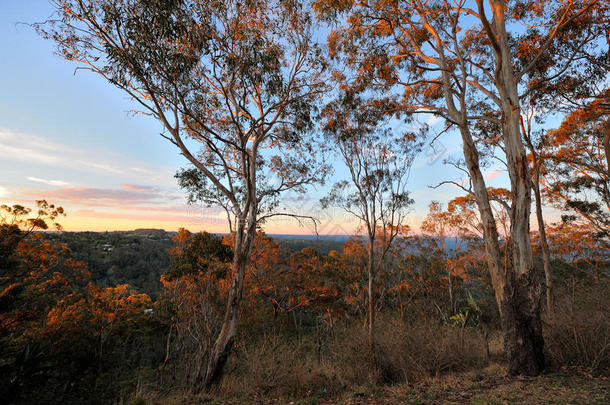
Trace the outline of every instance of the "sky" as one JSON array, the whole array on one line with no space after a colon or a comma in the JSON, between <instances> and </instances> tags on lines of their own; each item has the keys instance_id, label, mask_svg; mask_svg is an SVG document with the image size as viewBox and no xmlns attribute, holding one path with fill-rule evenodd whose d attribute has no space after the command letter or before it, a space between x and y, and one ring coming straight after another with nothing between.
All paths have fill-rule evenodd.
<instances>
[{"instance_id":1,"label":"sky","mask_svg":"<svg viewBox=\"0 0 610 405\"><path fill-rule=\"evenodd\" d=\"M60 221L66 231L106 231L142 228L160 228L170 231L183 227L192 231L227 232L228 227L222 210L218 207L189 206L174 177L177 170L188 165L173 145L159 135L163 128L153 118L132 113L136 106L126 95L94 74L83 70L75 71L76 66L55 55L53 44L39 37L28 24L47 20L54 11L47 0L0 0L0 204L20 204L33 207L36 200L43 199L64 207L68 215ZM442 161L449 157L460 157L461 145L457 135L449 134L421 153L412 167L409 185L415 204L406 223L416 230L425 216L430 202L434 200L446 203L461 192L451 184L435 189L429 188L445 180L460 180L461 174ZM285 204L299 212L314 214L320 218L319 234L352 234L359 224L338 208L324 211L319 206L319 201L328 191L328 187L311 188L300 200L290 195ZM309 224L300 225L295 220L279 219L264 225L264 231L273 234L313 234L315 229ZM490 187L506 187L509 181L505 173L492 166L484 173ZM346 177L345 168L335 160L334 174L327 185ZM434 116L419 118L433 126L443 125Z\"/></svg>"}]
</instances>

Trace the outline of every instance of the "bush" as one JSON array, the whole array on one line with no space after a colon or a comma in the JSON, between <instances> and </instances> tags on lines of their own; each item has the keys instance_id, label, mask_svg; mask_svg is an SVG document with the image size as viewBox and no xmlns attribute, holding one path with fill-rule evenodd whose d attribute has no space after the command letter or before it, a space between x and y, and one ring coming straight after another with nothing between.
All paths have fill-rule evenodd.
<instances>
[{"instance_id":1,"label":"bush","mask_svg":"<svg viewBox=\"0 0 610 405\"><path fill-rule=\"evenodd\" d=\"M555 368L564 367L582 367L593 373L600 373L610 368L610 321L608 317L608 308L610 308L610 284L606 280L593 284L588 284L581 283L563 291L560 297L556 302L556 314L554 319L545 326L545 344L549 365Z\"/></svg>"},{"instance_id":2,"label":"bush","mask_svg":"<svg viewBox=\"0 0 610 405\"><path fill-rule=\"evenodd\" d=\"M334 345L332 351L341 370L341 380L347 385L358 385L370 382L378 384L390 384L404 381L409 382L419 381L427 377L441 374L446 372L464 370L485 365L485 351L484 340L476 330L469 328L464 329L428 324L409 326L398 320L385 320L378 322L376 329L374 358L370 360L370 355L367 348L367 331L359 328L351 328L337 341L342 343Z\"/></svg>"},{"instance_id":3,"label":"bush","mask_svg":"<svg viewBox=\"0 0 610 405\"><path fill-rule=\"evenodd\" d=\"M373 359L368 349L367 332L360 324L335 330L334 337L324 336L321 341L326 343L318 346L319 340L314 330L299 337L283 335L275 331L251 340L240 346L232 363L227 365L228 374L220 387L223 396L233 397L246 396L275 396L280 395L298 397L313 395L322 396L365 385L420 381L425 378L453 371L467 370L484 366L486 361L484 341L480 333L471 328L461 329L446 326L432 325L410 326L396 319L378 321L376 328L376 343Z\"/></svg>"},{"instance_id":4,"label":"bush","mask_svg":"<svg viewBox=\"0 0 610 405\"><path fill-rule=\"evenodd\" d=\"M265 396L269 394L301 397L314 392L321 395L337 390L336 368L332 364L322 360L317 357L315 336L307 335L303 338L282 336L276 333L261 336L258 340L241 346L236 354L236 363L227 365L234 370L224 378L220 389L225 396Z\"/></svg>"}]
</instances>

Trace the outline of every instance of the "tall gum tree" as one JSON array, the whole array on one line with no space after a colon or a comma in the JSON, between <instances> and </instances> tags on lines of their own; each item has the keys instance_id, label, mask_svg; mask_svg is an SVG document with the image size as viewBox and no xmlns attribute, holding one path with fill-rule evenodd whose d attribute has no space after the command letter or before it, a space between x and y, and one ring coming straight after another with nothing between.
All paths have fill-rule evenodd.
<instances>
[{"instance_id":1,"label":"tall gum tree","mask_svg":"<svg viewBox=\"0 0 610 405\"><path fill-rule=\"evenodd\" d=\"M534 268L530 234L531 178L520 126L522 84L548 53L551 44L563 28L590 11L597 1L518 1L414 0L332 1L320 0L315 3L319 17L335 21L336 27L329 36L331 55L342 59L348 68L359 73L353 86L367 85L369 89L385 93L393 91L400 100L396 108L412 113L430 113L444 118L447 130L455 130L460 134L472 192L476 200L482 224L488 264L500 313L504 339L510 374L537 375L545 368L540 312L540 285ZM482 121L495 126L510 178L510 223L508 259L506 263L501 255L497 228L481 167L481 158L473 128L476 123ZM514 34L535 27L539 33L518 56Z\"/></svg>"},{"instance_id":2,"label":"tall gum tree","mask_svg":"<svg viewBox=\"0 0 610 405\"><path fill-rule=\"evenodd\" d=\"M370 352L374 347L375 292L374 284L379 272L383 269L385 259L396 238L404 227L407 212L413 201L409 196L407 184L412 164L419 147L414 133L403 130L401 125L394 129L391 128L393 111L390 107L393 103L378 103L354 90L341 91L335 100L326 105L322 113L325 132L335 146L342 161L346 165L349 174L348 179L335 183L328 196L321 201L323 206L334 205L339 206L359 220L365 232L367 247L366 269L368 286L368 341Z\"/></svg>"},{"instance_id":3,"label":"tall gum tree","mask_svg":"<svg viewBox=\"0 0 610 405\"><path fill-rule=\"evenodd\" d=\"M553 63L547 62L536 71L529 85L529 96L536 108L538 117L543 112L560 110L566 114L558 128L544 132L539 143L540 181L543 196L554 206L565 212L564 218L569 222L587 222L595 228L601 242L607 245L610 232L610 91L607 86L610 75L609 46L610 40L610 6L604 3L594 9L592 15L577 21L564 31L552 49ZM554 73L558 68L550 69L547 65L556 66L568 65L568 58L576 60L572 64L563 68L567 73L563 75L549 74L546 69Z\"/></svg>"},{"instance_id":4,"label":"tall gum tree","mask_svg":"<svg viewBox=\"0 0 610 405\"><path fill-rule=\"evenodd\" d=\"M554 9L523 3L512 8L511 13L524 22L527 29L512 38L515 43L517 61L523 65L530 63L532 46L548 46L548 51L532 64L520 95L522 110L521 126L531 165L533 193L535 198L539 242L542 252L546 284L547 313L552 321L553 316L553 286L550 261L550 248L547 240L542 207L544 202L561 201L562 209L575 211L586 220L598 220L599 226L607 215L607 204L600 203L607 191L607 173L608 149L606 145L610 137L610 127L608 119L608 96L607 83L610 66L608 62L608 52L610 8L606 2L581 2L582 8L558 28L550 42L541 20L553 21ZM547 131L549 122L559 113L565 113L564 121L558 131ZM575 194L584 195L593 190L601 199L574 198ZM568 183L552 181L567 174ZM545 201L542 192L551 197ZM598 227L599 232L603 235L605 229ZM586 167L596 168L587 173ZM550 178L555 187L549 187Z\"/></svg>"},{"instance_id":5,"label":"tall gum tree","mask_svg":"<svg viewBox=\"0 0 610 405\"><path fill-rule=\"evenodd\" d=\"M297 1L234 0L55 0L56 18L36 26L40 34L56 43L59 55L101 76L130 96L139 106L139 111L160 121L164 128L163 136L176 146L192 167L186 177L186 185L199 187L196 194L206 202L221 204L228 211L235 237L232 267L233 273L223 322L209 356L205 375L196 384L195 390L209 389L220 378L238 326L245 271L250 257L257 226L275 212L279 195L287 190L304 191L305 186L322 178L327 168L314 160L315 106L324 90L324 67L319 48L312 42L310 13Z\"/></svg>"}]
</instances>

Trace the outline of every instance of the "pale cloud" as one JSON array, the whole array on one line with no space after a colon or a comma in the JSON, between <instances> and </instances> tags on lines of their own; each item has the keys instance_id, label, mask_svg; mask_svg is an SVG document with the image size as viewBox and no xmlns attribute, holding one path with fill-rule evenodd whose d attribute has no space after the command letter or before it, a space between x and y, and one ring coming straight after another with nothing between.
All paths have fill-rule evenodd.
<instances>
[{"instance_id":1,"label":"pale cloud","mask_svg":"<svg viewBox=\"0 0 610 405\"><path fill-rule=\"evenodd\" d=\"M0 198L4 198L9 196L11 194L7 188L0 186Z\"/></svg>"},{"instance_id":2,"label":"pale cloud","mask_svg":"<svg viewBox=\"0 0 610 405\"><path fill-rule=\"evenodd\" d=\"M157 192L159 191L159 187L155 186L146 185L126 184L122 184L121 187L122 189L130 191L145 192Z\"/></svg>"},{"instance_id":3,"label":"pale cloud","mask_svg":"<svg viewBox=\"0 0 610 405\"><path fill-rule=\"evenodd\" d=\"M74 169L79 171L120 175L134 175L139 176L146 175L151 176L153 172L140 164L122 155L103 149L85 149L50 141L42 137L30 134L21 133L6 129L0 128L0 158L7 160L18 161L49 166ZM155 173L162 171L166 175L164 168L160 168ZM170 173L168 178L174 177Z\"/></svg>"},{"instance_id":4,"label":"pale cloud","mask_svg":"<svg viewBox=\"0 0 610 405\"><path fill-rule=\"evenodd\" d=\"M32 149L24 147L18 147L3 143L0 143L0 156L6 159L40 163L43 164L56 166L60 166L65 162L58 156L42 152Z\"/></svg>"},{"instance_id":5,"label":"pale cloud","mask_svg":"<svg viewBox=\"0 0 610 405\"><path fill-rule=\"evenodd\" d=\"M492 180L498 177L502 172L501 170L494 170L485 174L484 178L487 182L488 181Z\"/></svg>"},{"instance_id":6,"label":"pale cloud","mask_svg":"<svg viewBox=\"0 0 610 405\"><path fill-rule=\"evenodd\" d=\"M111 188L81 187L67 187L49 190L31 189L22 190L22 194L30 196L34 198L44 198L62 204L71 204L90 207L110 207L119 209L142 210L159 209L159 207L174 205L176 200L184 199L184 197L175 193L164 191L157 186L141 185L132 185L124 184L119 189ZM170 208L170 211L176 211L176 208ZM183 211L184 207L177 208Z\"/></svg>"},{"instance_id":7,"label":"pale cloud","mask_svg":"<svg viewBox=\"0 0 610 405\"><path fill-rule=\"evenodd\" d=\"M210 208L202 209L195 209L191 206L161 206L157 207L135 206L124 206L111 207L111 209L98 209L101 207L93 207L90 209L81 209L74 212L74 215L81 218L90 218L98 220L114 220L147 221L152 223L167 222L172 222L176 224L206 226L225 226L227 222L226 217L221 209Z\"/></svg>"},{"instance_id":8,"label":"pale cloud","mask_svg":"<svg viewBox=\"0 0 610 405\"><path fill-rule=\"evenodd\" d=\"M134 191L119 189L109 189L85 187L71 187L52 190L30 190L26 193L32 195L40 192L46 198L51 198L57 201L76 203L92 203L95 205L111 202L118 204L133 201L141 202L146 201L153 201L163 197L159 193L153 192L148 192Z\"/></svg>"},{"instance_id":9,"label":"pale cloud","mask_svg":"<svg viewBox=\"0 0 610 405\"><path fill-rule=\"evenodd\" d=\"M154 172L150 170L145 168L139 167L130 167L129 170L135 172L145 174L150 174Z\"/></svg>"},{"instance_id":10,"label":"pale cloud","mask_svg":"<svg viewBox=\"0 0 610 405\"><path fill-rule=\"evenodd\" d=\"M73 213L75 215L83 217L89 217L101 219L116 219L139 220L144 220L152 222L171 222L188 223L190 219L187 212L184 210L179 211L172 215L165 213L153 211L145 211L136 213L130 212L125 213L123 212L106 212L94 210L79 210Z\"/></svg>"},{"instance_id":11,"label":"pale cloud","mask_svg":"<svg viewBox=\"0 0 610 405\"><path fill-rule=\"evenodd\" d=\"M29 180L35 182L41 183L52 186L68 186L71 184L69 183L64 181L58 180L50 180L34 177L29 177L25 177Z\"/></svg>"},{"instance_id":12,"label":"pale cloud","mask_svg":"<svg viewBox=\"0 0 610 405\"><path fill-rule=\"evenodd\" d=\"M106 164L102 163L98 163L90 161L77 160L76 162L83 167L86 168L92 169L92 171L108 172L116 174L125 174L126 171L114 165Z\"/></svg>"}]
</instances>

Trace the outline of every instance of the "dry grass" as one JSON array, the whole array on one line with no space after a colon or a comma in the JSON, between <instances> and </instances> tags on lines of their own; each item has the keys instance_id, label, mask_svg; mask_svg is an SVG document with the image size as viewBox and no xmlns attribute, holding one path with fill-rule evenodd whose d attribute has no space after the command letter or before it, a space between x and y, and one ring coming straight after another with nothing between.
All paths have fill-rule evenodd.
<instances>
[{"instance_id":1,"label":"dry grass","mask_svg":"<svg viewBox=\"0 0 610 405\"><path fill-rule=\"evenodd\" d=\"M142 400L141 405L215 404L220 405L255 404L332 405L330 404L361 405L394 404L458 404L481 405L536 404L610 404L610 381L606 378L598 378L572 373L553 373L527 378L507 378L504 366L494 363L482 369L427 378L414 384L403 383L389 386L373 387L357 387L336 395L321 396L314 394L303 395L299 397L285 396L243 396L232 399L216 399L204 396L186 398L178 396L161 400L149 398Z\"/></svg>"},{"instance_id":2,"label":"dry grass","mask_svg":"<svg viewBox=\"0 0 610 405\"><path fill-rule=\"evenodd\" d=\"M603 283L590 286L563 296L557 303L556 316L545 328L545 346L549 363L555 370L564 367L577 367L582 368L593 374L601 374L610 370L610 319L607 314L610 307L610 290L607 283Z\"/></svg>"},{"instance_id":3,"label":"dry grass","mask_svg":"<svg viewBox=\"0 0 610 405\"><path fill-rule=\"evenodd\" d=\"M318 347L315 334L298 337L287 337L275 334L270 334L240 347L228 366L230 372L224 379L222 384L214 394L223 398L314 397L319 398L334 397L342 393L399 383L421 381L432 376L484 367L486 359L483 340L477 330L425 325L415 327L409 326L399 321L379 321L377 326L375 349L373 355L368 349L366 331L361 327L346 328L326 337L326 343Z\"/></svg>"},{"instance_id":4,"label":"dry grass","mask_svg":"<svg viewBox=\"0 0 610 405\"><path fill-rule=\"evenodd\" d=\"M530 378L507 378L504 366L494 363L486 368L434 378L427 379L417 384L396 386L387 391L383 399L377 398L378 402L369 403L439 404L487 404L491 405L510 404L605 404L610 402L610 384L607 379L593 378L582 375L562 373L552 373Z\"/></svg>"},{"instance_id":5,"label":"dry grass","mask_svg":"<svg viewBox=\"0 0 610 405\"><path fill-rule=\"evenodd\" d=\"M270 335L258 341L259 344L241 348L237 354L237 361L231 365L233 372L227 375L219 389L219 394L231 397L263 397L271 395L303 396L319 390L324 394L342 389L336 378L336 370L333 364L317 356L316 348L311 339L288 338L276 335Z\"/></svg>"},{"instance_id":6,"label":"dry grass","mask_svg":"<svg viewBox=\"0 0 610 405\"><path fill-rule=\"evenodd\" d=\"M467 370L473 367L482 367L485 363L485 352L483 340L478 332L472 329L461 330L456 328L434 325L409 326L399 321L388 320L378 323L375 336L375 351L372 359L367 347L366 331L358 328L347 329L338 339L340 343L330 346L334 362L341 368L342 372L339 378L347 386L361 385L369 383L378 384L390 384L406 381L410 382L419 381L429 376L438 375L451 371Z\"/></svg>"}]
</instances>

